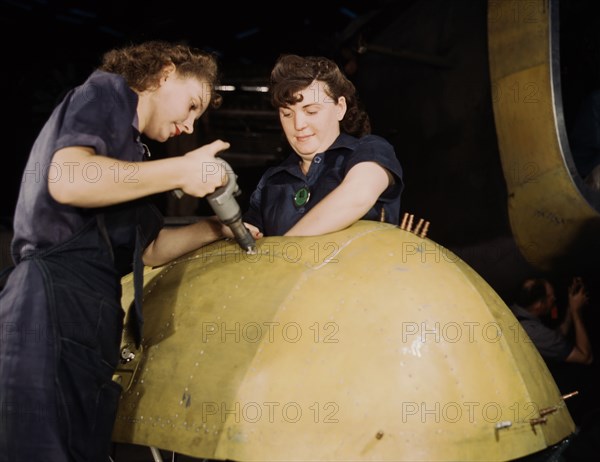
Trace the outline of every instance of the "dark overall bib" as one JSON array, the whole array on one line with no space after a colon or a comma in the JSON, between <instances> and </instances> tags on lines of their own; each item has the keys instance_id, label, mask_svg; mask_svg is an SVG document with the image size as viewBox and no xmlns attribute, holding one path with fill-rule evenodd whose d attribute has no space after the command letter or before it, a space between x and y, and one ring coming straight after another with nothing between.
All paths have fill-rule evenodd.
<instances>
[{"instance_id":1,"label":"dark overall bib","mask_svg":"<svg viewBox=\"0 0 600 462\"><path fill-rule=\"evenodd\" d=\"M151 206L122 207L115 214L103 214L90 219L82 229L65 242L25 256L12 272L0 296L0 405L0 461L25 462L107 461L121 387L111 379L118 361L124 315L120 302L121 294L120 280L133 260L136 247L138 255L137 273L141 271L141 250L154 238L162 223ZM142 224L154 223L145 237L141 232Z\"/></svg>"}]
</instances>

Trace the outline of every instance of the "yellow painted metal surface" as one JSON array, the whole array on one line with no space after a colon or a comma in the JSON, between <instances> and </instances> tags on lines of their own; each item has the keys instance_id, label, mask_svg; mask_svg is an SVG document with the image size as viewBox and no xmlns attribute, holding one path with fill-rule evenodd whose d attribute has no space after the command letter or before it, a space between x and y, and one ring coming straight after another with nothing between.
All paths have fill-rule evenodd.
<instances>
[{"instance_id":1,"label":"yellow painted metal surface","mask_svg":"<svg viewBox=\"0 0 600 462\"><path fill-rule=\"evenodd\" d=\"M270 237L259 240L257 255L244 255L234 242L219 241L158 269L146 271L144 309L146 322L141 351L116 372L124 387L113 440L162 448L197 457L243 461L361 461L508 460L537 452L567 437L575 428L561 396L541 357L505 304L478 274L450 251L432 241L385 223L362 221L345 230L327 235L301 238ZM123 307L128 308L132 299L131 277L123 279ZM547 411L544 423L535 423ZM126 331L123 345L130 343Z\"/></svg>"},{"instance_id":2,"label":"yellow painted metal surface","mask_svg":"<svg viewBox=\"0 0 600 462\"><path fill-rule=\"evenodd\" d=\"M599 212L591 207L583 196L575 180L580 181L574 169L569 167L572 161L563 120L558 59L558 0L521 0L503 1L489 0L488 5L488 44L493 103L497 136L508 193L508 210L513 235L524 257L533 265L543 270L563 269L576 251L581 253L576 257L585 259L589 252L584 251L588 240L596 238L590 228L598 228Z\"/></svg>"}]
</instances>

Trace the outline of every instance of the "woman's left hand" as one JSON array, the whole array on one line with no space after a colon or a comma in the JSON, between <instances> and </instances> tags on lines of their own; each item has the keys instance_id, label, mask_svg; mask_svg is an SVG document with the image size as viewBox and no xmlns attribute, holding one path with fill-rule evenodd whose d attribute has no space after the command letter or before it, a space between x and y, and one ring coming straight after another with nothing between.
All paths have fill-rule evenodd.
<instances>
[{"instance_id":1,"label":"woman's left hand","mask_svg":"<svg viewBox=\"0 0 600 462\"><path fill-rule=\"evenodd\" d=\"M245 227L250 231L250 233L254 239L259 239L263 237L263 233L255 226L244 222ZM221 226L221 230L223 235L228 238L234 238L233 232L231 230L228 225L222 224Z\"/></svg>"}]
</instances>

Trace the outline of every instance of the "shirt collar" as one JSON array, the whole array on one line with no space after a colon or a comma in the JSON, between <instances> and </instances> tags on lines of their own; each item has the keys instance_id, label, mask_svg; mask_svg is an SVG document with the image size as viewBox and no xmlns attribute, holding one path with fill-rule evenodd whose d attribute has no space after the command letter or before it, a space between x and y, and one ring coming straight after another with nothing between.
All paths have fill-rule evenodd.
<instances>
[{"instance_id":1,"label":"shirt collar","mask_svg":"<svg viewBox=\"0 0 600 462\"><path fill-rule=\"evenodd\" d=\"M516 316L520 316L520 317L529 319L533 320L537 319L536 316L531 313L526 309L520 306L520 305L515 304L512 306L512 310L515 315Z\"/></svg>"},{"instance_id":2,"label":"shirt collar","mask_svg":"<svg viewBox=\"0 0 600 462\"><path fill-rule=\"evenodd\" d=\"M269 176L271 176L281 171L286 171L292 174L296 173L300 174L299 164L300 158L293 150L288 157L278 166L273 167ZM354 150L356 146L356 138L345 133L341 133L331 146L323 153L318 153L317 155L322 157L324 155L333 150L343 148ZM304 178L303 176L298 178Z\"/></svg>"},{"instance_id":3,"label":"shirt collar","mask_svg":"<svg viewBox=\"0 0 600 462\"><path fill-rule=\"evenodd\" d=\"M342 132L337 138L332 145L328 148L326 152L332 150L339 148L343 148L354 149L356 142L356 138L348 134Z\"/></svg>"}]
</instances>

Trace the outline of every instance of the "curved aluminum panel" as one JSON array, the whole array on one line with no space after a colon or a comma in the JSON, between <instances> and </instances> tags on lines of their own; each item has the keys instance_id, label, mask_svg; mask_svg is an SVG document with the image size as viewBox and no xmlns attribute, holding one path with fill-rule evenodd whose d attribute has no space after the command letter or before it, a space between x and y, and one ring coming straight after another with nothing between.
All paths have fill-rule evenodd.
<instances>
[{"instance_id":1,"label":"curved aluminum panel","mask_svg":"<svg viewBox=\"0 0 600 462\"><path fill-rule=\"evenodd\" d=\"M196 457L245 461L448 460L507 460L537 452L567 437L576 428L545 364L506 305L480 276L449 250L432 241L385 223L362 221L345 230L327 235L301 238L270 237L259 240L257 255L245 255L234 242L219 241L158 269L147 270L144 295L145 331L140 351L134 350L126 331L123 343L137 355L118 370L115 378L125 386L114 432L114 441L157 447ZM128 308L132 299L131 277L123 279L123 306Z\"/></svg>"},{"instance_id":2,"label":"curved aluminum panel","mask_svg":"<svg viewBox=\"0 0 600 462\"><path fill-rule=\"evenodd\" d=\"M589 189L577 174L570 152L563 119L560 82L558 35L558 0L497 1L488 0L488 44L493 103L496 129L503 170L508 192L508 210L512 232L523 255L531 264L542 270L564 269L571 264L580 272L582 264L597 255L596 237L600 228L598 211L589 203L598 202L598 193Z\"/></svg>"}]
</instances>

